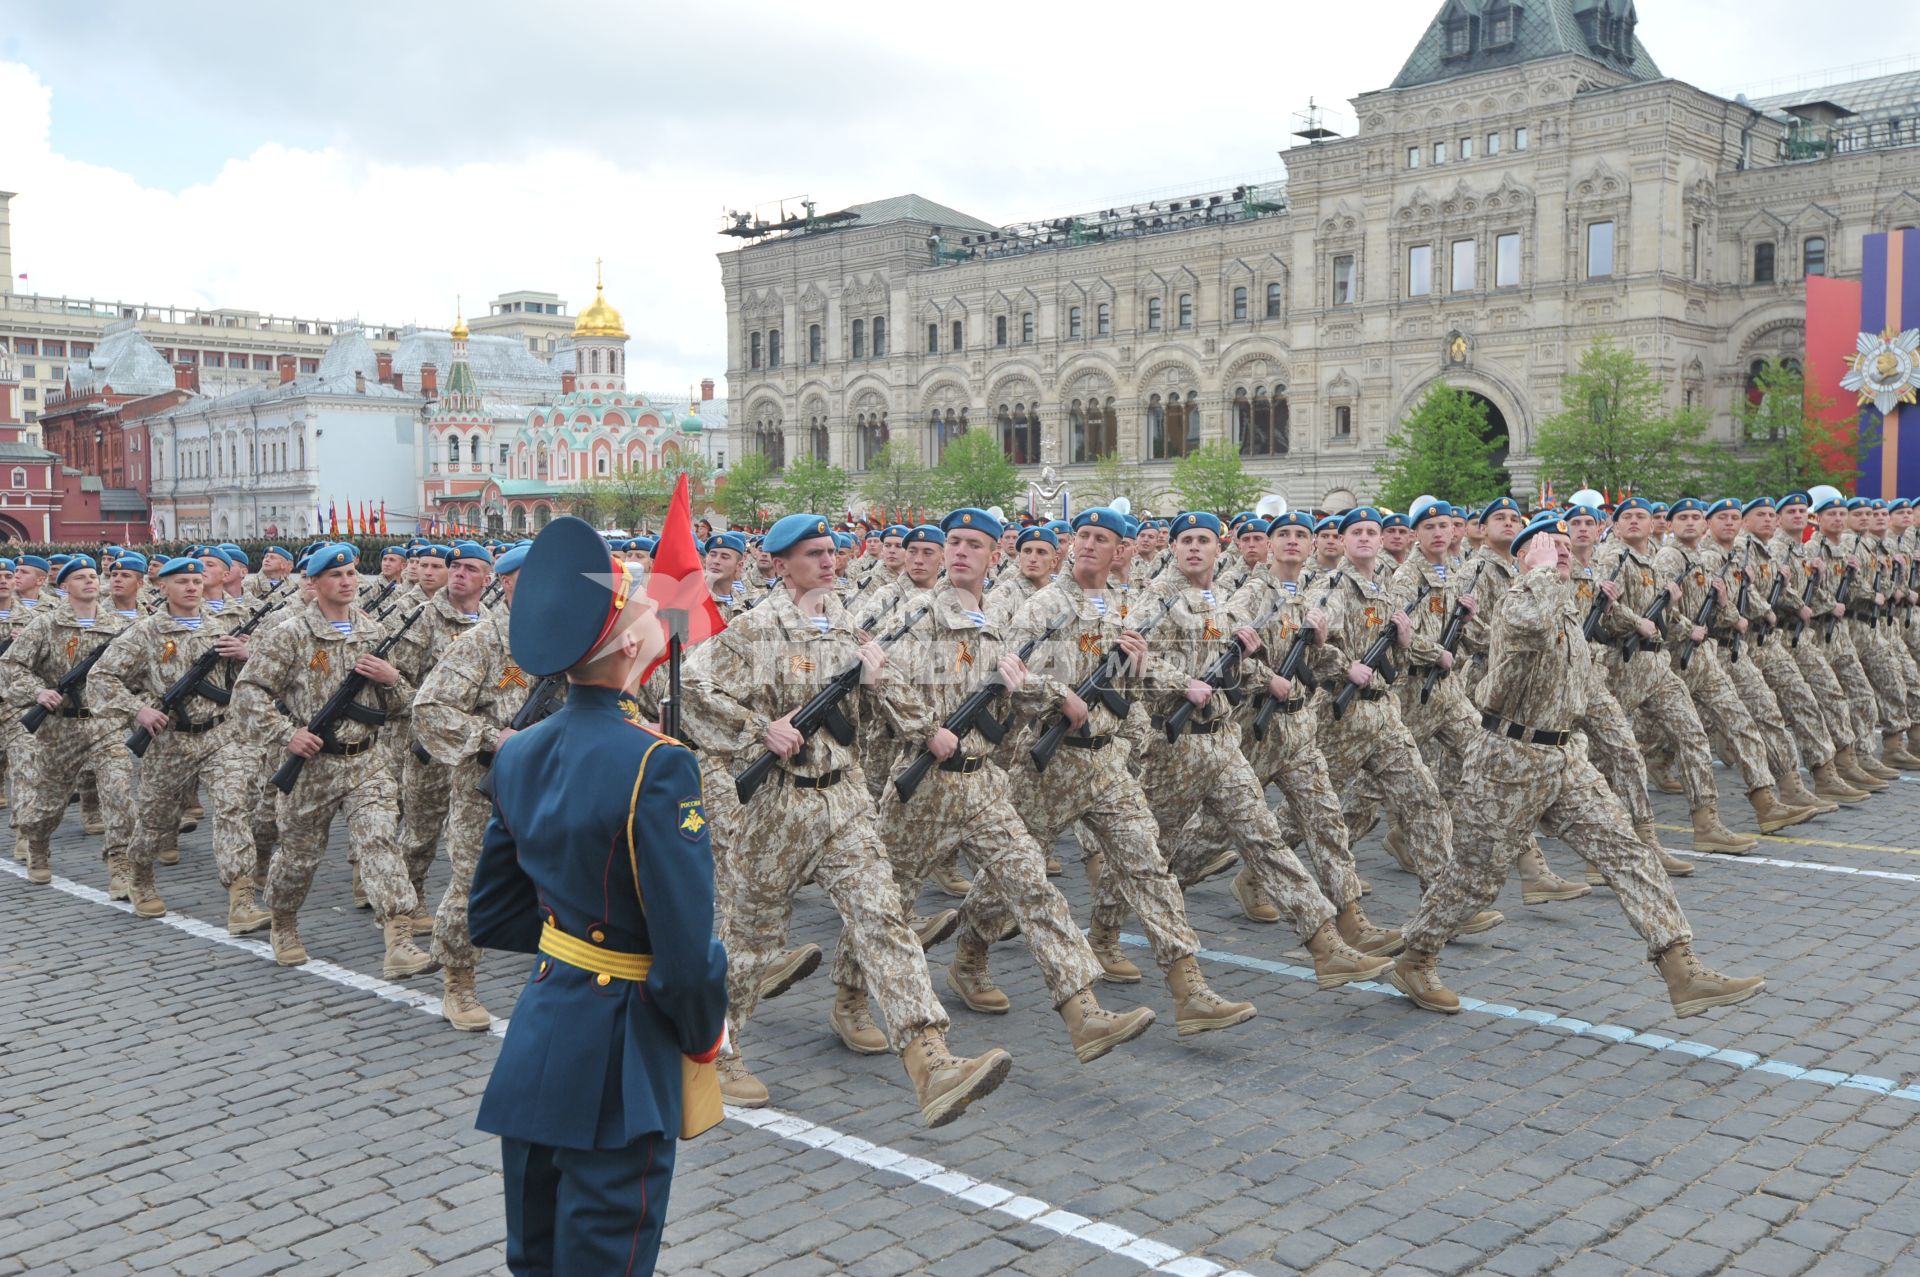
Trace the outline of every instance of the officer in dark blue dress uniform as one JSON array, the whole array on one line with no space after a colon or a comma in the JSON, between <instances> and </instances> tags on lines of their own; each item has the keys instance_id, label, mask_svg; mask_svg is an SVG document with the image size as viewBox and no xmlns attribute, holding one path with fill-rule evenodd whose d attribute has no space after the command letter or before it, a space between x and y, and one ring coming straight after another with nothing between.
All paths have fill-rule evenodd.
<instances>
[{"instance_id":1,"label":"officer in dark blue dress uniform","mask_svg":"<svg viewBox=\"0 0 1920 1277\"><path fill-rule=\"evenodd\" d=\"M471 887L469 927L478 946L538 954L481 1104L476 1126L503 1139L508 1267L516 1275L596 1277L654 1272L678 1138L718 1120L718 1083L698 1096L712 1112L692 1129L683 1127L683 1075L702 1078L686 1061L712 1062L719 1050L725 1018L726 955L714 932L714 878L698 766L687 748L626 718L617 703L665 644L651 599L588 524L567 516L538 535L521 570L510 635L513 658L529 676L566 672L571 680L563 709L503 742L490 773L495 805Z\"/></svg>"}]
</instances>

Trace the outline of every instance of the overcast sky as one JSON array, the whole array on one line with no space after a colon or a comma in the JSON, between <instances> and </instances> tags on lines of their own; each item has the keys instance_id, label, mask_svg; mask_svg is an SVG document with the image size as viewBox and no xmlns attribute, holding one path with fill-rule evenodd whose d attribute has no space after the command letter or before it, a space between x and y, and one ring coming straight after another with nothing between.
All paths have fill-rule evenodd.
<instances>
[{"instance_id":1,"label":"overcast sky","mask_svg":"<svg viewBox=\"0 0 1920 1277\"><path fill-rule=\"evenodd\" d=\"M894 3L680 5L361 2L294 5L6 0L0 31L0 189L12 190L15 287L37 293L447 326L458 294L471 315L511 288L556 290L576 312L590 300L594 257L605 257L608 295L627 320L632 381L669 392L725 369L720 214L807 193L825 210L912 191L996 223L1086 210L1144 194L1273 175L1310 96L1330 108L1326 124L1350 132L1349 97L1387 85L1438 6L1435 0L1357 0L1326 6L1244 0L1189 4L910 6ZM1906 67L1920 47L1920 13L1898 5L1876 8L1869 27L1789 0L1639 0L1640 35L1664 73L1722 93L1783 91L1891 53L1902 62L1824 77L1830 81Z\"/></svg>"}]
</instances>

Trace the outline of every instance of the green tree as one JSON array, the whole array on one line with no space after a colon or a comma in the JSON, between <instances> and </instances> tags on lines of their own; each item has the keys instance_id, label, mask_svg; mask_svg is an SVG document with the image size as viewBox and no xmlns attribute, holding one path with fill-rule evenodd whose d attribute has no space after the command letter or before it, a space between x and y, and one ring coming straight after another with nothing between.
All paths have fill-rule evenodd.
<instances>
[{"instance_id":1,"label":"green tree","mask_svg":"<svg viewBox=\"0 0 1920 1277\"><path fill-rule=\"evenodd\" d=\"M1807 383L1797 361L1768 360L1756 374L1752 393L1735 404L1736 436L1733 446L1716 449L1704 477L1711 492L1741 496L1762 493L1773 495L1822 483L1844 488L1859 478L1863 453L1878 442L1879 428L1856 427L1852 418L1837 423L1829 420L1833 402Z\"/></svg>"},{"instance_id":2,"label":"green tree","mask_svg":"<svg viewBox=\"0 0 1920 1277\"><path fill-rule=\"evenodd\" d=\"M1126 497L1136 515L1143 516L1152 511L1168 490L1138 464L1125 462L1118 453L1110 453L1095 459L1091 488L1079 495L1079 504L1083 506L1110 501L1117 497Z\"/></svg>"},{"instance_id":3,"label":"green tree","mask_svg":"<svg viewBox=\"0 0 1920 1277\"><path fill-rule=\"evenodd\" d=\"M838 522L846 510L846 503L851 483L845 471L816 456L809 456L787 465L781 477L780 505L788 513L816 513Z\"/></svg>"},{"instance_id":4,"label":"green tree","mask_svg":"<svg viewBox=\"0 0 1920 1277\"><path fill-rule=\"evenodd\" d=\"M1581 355L1578 369L1563 378L1561 411L1541 423L1536 449L1543 475L1566 493L1585 485L1613 494L1626 489L1649 496L1680 494L1697 486L1700 472L1711 464L1702 441L1708 422L1704 414L1692 408L1668 409L1655 373L1630 352L1601 337Z\"/></svg>"},{"instance_id":5,"label":"green tree","mask_svg":"<svg viewBox=\"0 0 1920 1277\"><path fill-rule=\"evenodd\" d=\"M758 526L766 522L765 516L778 507L780 494L778 480L774 477L769 459L762 453L749 453L738 460L723 476L715 496L717 508L735 525Z\"/></svg>"},{"instance_id":6,"label":"green tree","mask_svg":"<svg viewBox=\"0 0 1920 1277\"><path fill-rule=\"evenodd\" d=\"M1215 440L1182 457L1172 469L1172 485L1187 510L1214 512L1224 518L1253 504L1264 489L1263 481L1246 470L1238 451L1229 441Z\"/></svg>"},{"instance_id":7,"label":"green tree","mask_svg":"<svg viewBox=\"0 0 1920 1277\"><path fill-rule=\"evenodd\" d=\"M918 460L904 441L891 441L874 456L858 494L868 505L879 508L887 518L905 518L908 511L929 505L931 493L931 473Z\"/></svg>"},{"instance_id":8,"label":"green tree","mask_svg":"<svg viewBox=\"0 0 1920 1277\"><path fill-rule=\"evenodd\" d=\"M1463 390L1437 383L1416 404L1397 432L1387 436L1388 457L1376 466L1379 503L1404 512L1416 497L1427 493L1451 501L1478 505L1510 491L1511 476L1494 462L1494 453L1508 443L1504 434L1488 438L1487 402Z\"/></svg>"},{"instance_id":9,"label":"green tree","mask_svg":"<svg viewBox=\"0 0 1920 1277\"><path fill-rule=\"evenodd\" d=\"M1005 455L992 431L976 429L965 432L949 442L944 455L934 472L934 495L950 509L965 506L983 508L1013 505L1024 486L1018 470Z\"/></svg>"}]
</instances>

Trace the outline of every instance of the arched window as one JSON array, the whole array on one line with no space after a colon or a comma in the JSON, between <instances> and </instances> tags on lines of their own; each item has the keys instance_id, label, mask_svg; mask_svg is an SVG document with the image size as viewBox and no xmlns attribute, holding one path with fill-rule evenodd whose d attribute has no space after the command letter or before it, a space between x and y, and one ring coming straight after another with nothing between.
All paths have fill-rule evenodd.
<instances>
[{"instance_id":1,"label":"arched window","mask_svg":"<svg viewBox=\"0 0 1920 1277\"><path fill-rule=\"evenodd\" d=\"M1024 346L1033 344L1035 339L1035 325L1033 311L1022 312L1021 321L1021 342Z\"/></svg>"},{"instance_id":2,"label":"arched window","mask_svg":"<svg viewBox=\"0 0 1920 1277\"><path fill-rule=\"evenodd\" d=\"M472 468L477 471L480 467L482 459L482 442L478 434L469 437L469 458Z\"/></svg>"},{"instance_id":3,"label":"arched window","mask_svg":"<svg viewBox=\"0 0 1920 1277\"><path fill-rule=\"evenodd\" d=\"M966 432L969 422L969 408L956 409L950 408L943 411L937 408L932 410L929 422L929 433L935 461L940 460L951 443Z\"/></svg>"},{"instance_id":4,"label":"arched window","mask_svg":"<svg viewBox=\"0 0 1920 1277\"><path fill-rule=\"evenodd\" d=\"M1153 459L1178 458L1198 448L1200 428L1197 391L1189 391L1184 398L1176 391L1168 394L1163 402L1161 394L1150 395L1147 411L1148 443Z\"/></svg>"},{"instance_id":5,"label":"arched window","mask_svg":"<svg viewBox=\"0 0 1920 1277\"><path fill-rule=\"evenodd\" d=\"M1757 284L1774 282L1775 272L1776 246L1772 241L1759 242L1754 246L1753 261L1753 282Z\"/></svg>"},{"instance_id":6,"label":"arched window","mask_svg":"<svg viewBox=\"0 0 1920 1277\"><path fill-rule=\"evenodd\" d=\"M1244 286L1238 286L1233 289L1232 296L1232 316L1235 321L1245 321L1248 317L1248 289Z\"/></svg>"},{"instance_id":7,"label":"arched window","mask_svg":"<svg viewBox=\"0 0 1920 1277\"><path fill-rule=\"evenodd\" d=\"M304 435L296 436L296 468L303 471L306 469L306 460L304 442Z\"/></svg>"},{"instance_id":8,"label":"arched window","mask_svg":"<svg viewBox=\"0 0 1920 1277\"><path fill-rule=\"evenodd\" d=\"M1803 248L1803 273L1808 276L1826 275L1827 242L1824 237L1811 237L1805 240Z\"/></svg>"},{"instance_id":9,"label":"arched window","mask_svg":"<svg viewBox=\"0 0 1920 1277\"><path fill-rule=\"evenodd\" d=\"M851 321L851 358L860 359L865 357L865 320L855 319Z\"/></svg>"},{"instance_id":10,"label":"arched window","mask_svg":"<svg viewBox=\"0 0 1920 1277\"><path fill-rule=\"evenodd\" d=\"M1265 300L1265 318L1274 319L1281 317L1281 285L1277 282L1273 282L1266 285Z\"/></svg>"},{"instance_id":11,"label":"arched window","mask_svg":"<svg viewBox=\"0 0 1920 1277\"><path fill-rule=\"evenodd\" d=\"M1073 400L1069 410L1069 461L1077 463L1092 462L1117 451L1117 423L1113 396L1108 396L1104 401L1096 396L1083 401L1079 399Z\"/></svg>"},{"instance_id":12,"label":"arched window","mask_svg":"<svg viewBox=\"0 0 1920 1277\"><path fill-rule=\"evenodd\" d=\"M926 353L931 354L938 353L939 345L939 324L931 321L927 326L927 340Z\"/></svg>"},{"instance_id":13,"label":"arched window","mask_svg":"<svg viewBox=\"0 0 1920 1277\"><path fill-rule=\"evenodd\" d=\"M595 374L601 373L601 352L597 349L589 351L590 371ZM754 333L752 340L753 349L752 366L756 368L760 367L760 334Z\"/></svg>"},{"instance_id":14,"label":"arched window","mask_svg":"<svg viewBox=\"0 0 1920 1277\"><path fill-rule=\"evenodd\" d=\"M886 356L886 344L887 328L885 318L877 316L873 318L871 327L873 354L876 359Z\"/></svg>"},{"instance_id":15,"label":"arched window","mask_svg":"<svg viewBox=\"0 0 1920 1277\"><path fill-rule=\"evenodd\" d=\"M1251 395L1242 387L1235 388L1232 407L1236 445L1243 456L1260 457L1286 455L1290 449L1290 418L1284 387L1255 386Z\"/></svg>"},{"instance_id":16,"label":"arched window","mask_svg":"<svg viewBox=\"0 0 1920 1277\"><path fill-rule=\"evenodd\" d=\"M1006 316L995 316L994 325L994 345L998 348L1005 348L1008 343L1008 321Z\"/></svg>"},{"instance_id":17,"label":"arched window","mask_svg":"<svg viewBox=\"0 0 1920 1277\"><path fill-rule=\"evenodd\" d=\"M447 461L450 468L457 468L460 460L460 441L456 435L447 437Z\"/></svg>"},{"instance_id":18,"label":"arched window","mask_svg":"<svg viewBox=\"0 0 1920 1277\"><path fill-rule=\"evenodd\" d=\"M773 328L767 335L767 361L769 369L778 369L781 365L781 331Z\"/></svg>"},{"instance_id":19,"label":"arched window","mask_svg":"<svg viewBox=\"0 0 1920 1277\"><path fill-rule=\"evenodd\" d=\"M1162 330L1163 316L1163 299L1155 297L1147 300L1147 331L1157 332Z\"/></svg>"},{"instance_id":20,"label":"arched window","mask_svg":"<svg viewBox=\"0 0 1920 1277\"><path fill-rule=\"evenodd\" d=\"M825 417L810 418L809 431L809 440L811 455L816 459L823 462L829 460L829 431Z\"/></svg>"},{"instance_id":21,"label":"arched window","mask_svg":"<svg viewBox=\"0 0 1920 1277\"><path fill-rule=\"evenodd\" d=\"M515 506L512 511L512 522L513 530L517 532L525 532L527 528L527 517L525 507L521 506Z\"/></svg>"},{"instance_id":22,"label":"arched window","mask_svg":"<svg viewBox=\"0 0 1920 1277\"><path fill-rule=\"evenodd\" d=\"M1104 336L1111 334L1111 305L1106 303L1101 303L1096 306L1096 334Z\"/></svg>"},{"instance_id":23,"label":"arched window","mask_svg":"<svg viewBox=\"0 0 1920 1277\"><path fill-rule=\"evenodd\" d=\"M17 489L27 487L27 471L21 467L16 467L11 471L10 486Z\"/></svg>"},{"instance_id":24,"label":"arched window","mask_svg":"<svg viewBox=\"0 0 1920 1277\"><path fill-rule=\"evenodd\" d=\"M862 469L870 469L875 458L889 440L890 432L886 411L858 412L855 417L855 427L859 445L859 461Z\"/></svg>"},{"instance_id":25,"label":"arched window","mask_svg":"<svg viewBox=\"0 0 1920 1277\"><path fill-rule=\"evenodd\" d=\"M964 321L956 320L951 322L951 349L956 352L962 351L964 347Z\"/></svg>"},{"instance_id":26,"label":"arched window","mask_svg":"<svg viewBox=\"0 0 1920 1277\"><path fill-rule=\"evenodd\" d=\"M536 531L543 529L551 520L551 510L549 506L543 503L534 507L534 527Z\"/></svg>"},{"instance_id":27,"label":"arched window","mask_svg":"<svg viewBox=\"0 0 1920 1277\"><path fill-rule=\"evenodd\" d=\"M1178 327L1185 329L1193 327L1193 300L1192 295L1183 293L1178 296Z\"/></svg>"},{"instance_id":28,"label":"arched window","mask_svg":"<svg viewBox=\"0 0 1920 1277\"><path fill-rule=\"evenodd\" d=\"M1068 318L1068 337L1076 339L1082 336L1082 311L1079 306L1069 307Z\"/></svg>"},{"instance_id":29,"label":"arched window","mask_svg":"<svg viewBox=\"0 0 1920 1277\"><path fill-rule=\"evenodd\" d=\"M1002 403L996 412L996 423L999 429L1004 454L1016 464L1038 463L1040 459L1041 423L1040 412L1037 402L1030 410L1026 404L1018 401L1010 406Z\"/></svg>"},{"instance_id":30,"label":"arched window","mask_svg":"<svg viewBox=\"0 0 1920 1277\"><path fill-rule=\"evenodd\" d=\"M754 332L749 335L749 368L756 371L762 367L762 333ZM598 351L593 353L593 371L598 372Z\"/></svg>"},{"instance_id":31,"label":"arched window","mask_svg":"<svg viewBox=\"0 0 1920 1277\"><path fill-rule=\"evenodd\" d=\"M823 357L822 334L821 326L816 323L810 325L808 331L808 363L816 365L821 362Z\"/></svg>"}]
</instances>

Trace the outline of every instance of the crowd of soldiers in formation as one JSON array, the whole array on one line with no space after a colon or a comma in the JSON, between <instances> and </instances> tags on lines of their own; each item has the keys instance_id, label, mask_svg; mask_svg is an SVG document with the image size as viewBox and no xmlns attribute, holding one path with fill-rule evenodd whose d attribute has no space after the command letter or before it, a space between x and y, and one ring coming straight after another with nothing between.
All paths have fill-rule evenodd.
<instances>
[{"instance_id":1,"label":"crowd of soldiers in formation","mask_svg":"<svg viewBox=\"0 0 1920 1277\"><path fill-rule=\"evenodd\" d=\"M1110 505L1047 524L963 508L932 524L849 530L794 514L760 535L723 531L702 543L705 583L728 625L687 652L675 722L701 767L730 997L721 1091L736 1106L770 1102L748 1064L753 1013L820 967L821 949L787 944L795 894L816 883L842 918L829 1026L850 1052L901 1054L928 1122L949 1121L1007 1076L1006 1051L955 1056L924 953L951 940L943 983L970 1012L1009 1011L989 968L993 945L1018 939L1033 955L1078 1061L1089 1062L1151 1030L1154 1011L1103 1007L1094 990L1143 980L1120 929L1136 916L1183 1035L1230 1029L1256 1012L1208 987L1184 889L1222 872L1247 919L1291 928L1324 988L1385 978L1427 1011L1459 1010L1436 965L1447 940L1502 924L1491 905L1516 863L1528 906L1613 891L1682 1017L1755 996L1764 982L1703 966L1671 881L1696 871L1656 838L1649 785L1687 797L1695 851L1739 855L1758 842L1722 820L1711 757L1735 772L1764 834L1867 800L1920 763L1920 539L1912 506L1816 489L1773 498L1603 503L1596 493L1530 516L1508 497L1475 510L1424 496L1403 514L1362 507L1319 519L1275 501L1225 520L1204 511L1144 521ZM457 1029L485 1030L465 900L491 807L480 786L495 749L565 696L561 680L528 678L512 661L507 620L525 544L395 545L366 573L345 544L268 551L256 573L237 546L0 562L0 755L9 771L16 850L31 883L51 881L50 838L78 789L88 830L102 834L111 892L144 918L164 914L155 867L179 864L178 835L212 809L213 857L236 936L265 929L280 964L306 962L297 918L336 819L348 826L353 896L382 926L387 978L442 972L444 1017ZM1398 928L1369 916L1351 844L1381 823L1388 853L1421 887L1416 914ZM1056 885L1055 844L1073 831L1093 894L1084 929ZM630 717L657 723L670 683L664 667L631 693ZM1536 838L1544 830L1583 858L1574 879L1555 872ZM424 879L442 847L452 876L434 908ZM620 538L610 552L647 571L652 541ZM927 886L961 902L925 915L915 906Z\"/></svg>"}]
</instances>

